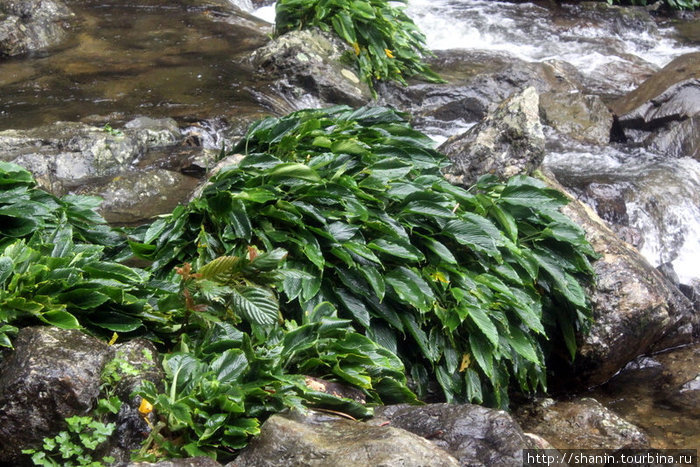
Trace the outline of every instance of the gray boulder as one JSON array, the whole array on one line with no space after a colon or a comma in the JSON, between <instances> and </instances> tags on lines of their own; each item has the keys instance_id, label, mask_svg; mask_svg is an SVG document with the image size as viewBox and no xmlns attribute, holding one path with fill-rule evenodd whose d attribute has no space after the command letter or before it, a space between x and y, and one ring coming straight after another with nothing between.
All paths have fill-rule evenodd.
<instances>
[{"instance_id":1,"label":"gray boulder","mask_svg":"<svg viewBox=\"0 0 700 467\"><path fill-rule=\"evenodd\" d=\"M611 130L613 122L613 116L599 96L591 95L586 95L576 92L562 93L558 92L540 94L540 112L543 122L553 127L559 132L576 140L599 145L609 144Z\"/></svg>"},{"instance_id":2,"label":"gray boulder","mask_svg":"<svg viewBox=\"0 0 700 467\"><path fill-rule=\"evenodd\" d=\"M445 170L452 182L464 185L471 185L483 174L492 173L501 178L507 178L522 173L528 174L538 167L544 158L545 139L539 115L539 95L533 87L529 87L520 93L510 97L500 104L496 110L479 123L462 134L450 138L437 149L451 159L452 165Z\"/></svg>"},{"instance_id":3,"label":"gray boulder","mask_svg":"<svg viewBox=\"0 0 700 467\"><path fill-rule=\"evenodd\" d=\"M150 149L178 143L181 138L177 123L171 119L156 120L143 117L127 123L124 129L116 130L109 127L102 128L75 122L60 122L45 126L27 130L10 130L0 131L0 159L19 164L32 172L41 187L57 195L62 195L72 188L97 178L114 176L124 170Z\"/></svg>"},{"instance_id":4,"label":"gray boulder","mask_svg":"<svg viewBox=\"0 0 700 467\"><path fill-rule=\"evenodd\" d=\"M668 396L668 401L675 406L680 408L696 417L700 417L700 372L696 377L684 383Z\"/></svg>"},{"instance_id":5,"label":"gray boulder","mask_svg":"<svg viewBox=\"0 0 700 467\"><path fill-rule=\"evenodd\" d=\"M390 426L403 429L427 439L459 460L461 465L481 465L522 466L522 450L533 448L534 444L525 434L517 423L506 412L469 404L458 405L446 404L431 404L424 406L399 405L382 407L375 410L375 418L369 422L373 425L381 425L388 421Z\"/></svg>"},{"instance_id":6,"label":"gray boulder","mask_svg":"<svg viewBox=\"0 0 700 467\"><path fill-rule=\"evenodd\" d=\"M392 426L377 426L335 417L331 417L316 413L305 416L298 413L286 415L273 415L262 425L261 432L229 467L300 467L341 465L364 466L410 466L417 467L460 466L459 462L453 457L424 438Z\"/></svg>"},{"instance_id":7,"label":"gray boulder","mask_svg":"<svg viewBox=\"0 0 700 467\"><path fill-rule=\"evenodd\" d=\"M669 157L691 157L700 160L700 52L685 55L677 58L630 93L612 104L612 108L617 117L620 129L628 140L647 147Z\"/></svg>"},{"instance_id":8,"label":"gray boulder","mask_svg":"<svg viewBox=\"0 0 700 467\"><path fill-rule=\"evenodd\" d=\"M551 399L542 399L528 405L521 407L516 411L515 416L524 430L535 433L549 441L558 450L575 449L642 449L650 447L648 438L639 428L623 419L592 398L581 398L568 401L555 401Z\"/></svg>"},{"instance_id":9,"label":"gray boulder","mask_svg":"<svg viewBox=\"0 0 700 467\"><path fill-rule=\"evenodd\" d=\"M291 103L301 100L301 105L308 106L315 103L346 104L359 106L367 103L371 98L368 86L362 82L353 69L340 62L341 55L350 49L348 45L344 43L333 34L323 32L317 29L307 29L298 31L292 31L276 38L254 52L251 57L252 64L256 67L262 78L267 80L271 78L275 80L273 86L282 98L282 102L269 101L272 105L280 110L285 111L284 105L299 105Z\"/></svg>"},{"instance_id":10,"label":"gray boulder","mask_svg":"<svg viewBox=\"0 0 700 467\"><path fill-rule=\"evenodd\" d=\"M0 0L0 56L15 56L47 48L58 43L64 38L69 19L74 15L60 0Z\"/></svg>"},{"instance_id":11,"label":"gray boulder","mask_svg":"<svg viewBox=\"0 0 700 467\"><path fill-rule=\"evenodd\" d=\"M80 194L89 194L101 196L103 200L99 210L109 223L122 225L129 224L134 225L151 219L157 215L170 212L181 202L186 201L199 182L197 178L186 176L181 173L162 169L145 169L138 170L130 169L109 180L105 183L98 183L79 189Z\"/></svg>"},{"instance_id":12,"label":"gray boulder","mask_svg":"<svg viewBox=\"0 0 700 467\"><path fill-rule=\"evenodd\" d=\"M652 266L632 247L617 237L589 206L573 199L561 210L585 230L586 237L600 257L593 265L597 278L589 293L594 319L590 332L586 335L579 336L579 349L572 369L576 379L584 385L591 386L603 383L636 357L651 351L691 342L694 334L700 330L700 316L694 313L690 302L662 273ZM550 185L565 193L564 188L550 178Z\"/></svg>"},{"instance_id":13,"label":"gray boulder","mask_svg":"<svg viewBox=\"0 0 700 467\"><path fill-rule=\"evenodd\" d=\"M56 434L62 426L66 417L86 413L91 410L100 390L100 374L105 364L111 357L112 351L108 345L77 330L65 330L49 327L31 327L22 329L14 342L15 350L3 363L0 373L0 463L18 465L22 449L38 445L44 437Z\"/></svg>"},{"instance_id":14,"label":"gray boulder","mask_svg":"<svg viewBox=\"0 0 700 467\"><path fill-rule=\"evenodd\" d=\"M444 128L446 134L454 133L455 124L477 122L498 106L505 99L529 87L534 87L539 93L554 92L575 92L580 88L578 72L569 63L553 60L540 63L530 63L504 52L473 50L435 51L436 56L427 60L430 65L447 83L427 83L411 80L408 87L392 82L380 82L378 88L382 105L389 105L410 113L414 120L414 125L435 127Z\"/></svg>"}]
</instances>

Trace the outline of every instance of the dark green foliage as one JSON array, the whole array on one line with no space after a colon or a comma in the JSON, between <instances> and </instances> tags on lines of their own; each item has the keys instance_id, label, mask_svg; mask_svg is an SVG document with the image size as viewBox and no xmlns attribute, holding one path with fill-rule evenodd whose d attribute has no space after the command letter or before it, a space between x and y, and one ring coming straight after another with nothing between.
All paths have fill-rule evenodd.
<instances>
[{"instance_id":1,"label":"dark green foliage","mask_svg":"<svg viewBox=\"0 0 700 467\"><path fill-rule=\"evenodd\" d=\"M307 375L330 378L353 386L371 402L415 402L415 395L407 388L404 366L395 355L352 329L349 320L339 319L333 305L323 302L298 322L282 319L273 285L289 279L308 278L309 274L289 268L280 269L288 253L280 248L264 252L244 245L241 256L221 256L198 268L196 274L187 262L164 280L152 280L150 272L107 260L104 246L91 243L100 238L117 251L127 240L109 228L94 210L100 200L77 197L58 199L36 188L30 174L17 165L0 164L0 212L11 218L0 231L0 345L8 347L19 326L44 323L64 328L83 328L98 334L144 334L162 343L169 354L164 358L169 393L160 395L153 384L146 384L141 393L152 402L160 418L141 456L153 459L152 448L170 456L206 455L231 457L232 449L242 448L266 416L285 408L326 407L366 417L372 410L360 402L316 391L306 384ZM115 429L110 417L118 412L121 402L112 389L123 376L139 372L119 356L107 365L103 371L102 395L91 415L66 419L67 429L44 440L42 447L25 451L36 465L104 465L93 456Z\"/></svg>"},{"instance_id":2,"label":"dark green foliage","mask_svg":"<svg viewBox=\"0 0 700 467\"><path fill-rule=\"evenodd\" d=\"M372 403L411 402L417 398L407 387L407 373L422 396L430 380L438 380L449 401L475 401L505 407L513 383L526 392L545 386L545 344L563 342L572 358L576 348L575 331L586 327L591 317L580 281L591 277L590 250L581 230L558 211L567 199L530 177L515 177L505 183L486 176L468 190L449 184L439 171L446 163L426 136L410 128L403 116L389 109L336 107L258 121L234 150L247 155L239 165L222 169L194 202L130 233L129 246L136 254L153 262L145 271L115 262L124 240L120 232L108 229L95 211L96 199L75 197L55 198L35 188L30 174L15 165L0 164L0 213L6 221L0 232L0 344L7 346L18 326L40 322L66 327L81 327L98 334L145 334L163 346L167 376L165 394L147 383L139 393L155 407L154 429L139 457L147 459L204 454L226 459L256 433L265 417L284 408L320 407L366 417L371 409L353 399L327 395L308 384L311 376L351 385ZM98 416L119 410L116 396L106 393L94 413ZM43 449L53 457L54 444Z\"/></svg>"},{"instance_id":3,"label":"dark green foliage","mask_svg":"<svg viewBox=\"0 0 700 467\"><path fill-rule=\"evenodd\" d=\"M304 315L300 326L290 319L278 325L278 308L272 292L259 284L280 274L297 278L291 270L277 271L286 254L278 249L264 255L251 248L248 257L220 257L200 268L198 273L191 273L187 266L179 271L183 278L188 307L193 313L177 350L164 358L167 380L165 393L159 393L153 384L146 382L139 394L153 404L161 419L142 449L138 458L156 460L148 452L156 448L160 455L171 457L206 455L221 459L230 459L232 451L246 446L249 436L258 434L260 422L270 414L289 408L303 410L307 406L338 410L359 417L371 416L371 409L352 399L333 396L313 389L307 382L307 375L331 378L356 387L373 402L415 402L415 396L406 386L404 367L397 357L368 338L353 331L349 320L339 319L335 308L329 303L321 303L310 313ZM268 303L273 314L249 311L267 308ZM245 296L246 300L241 304L237 297Z\"/></svg>"},{"instance_id":4,"label":"dark green foliage","mask_svg":"<svg viewBox=\"0 0 700 467\"><path fill-rule=\"evenodd\" d=\"M431 55L425 44L425 37L410 18L405 14L404 8L391 4L407 2L403 0L391 2L385 0L278 0L276 7L276 17L275 32L279 35L291 30L318 27L325 31L333 30L337 35L353 47L354 51L353 58L357 63L361 78L373 89L374 80L393 80L406 84L406 78L416 75L433 82L443 82L422 60L422 56Z\"/></svg>"},{"instance_id":5,"label":"dark green foliage","mask_svg":"<svg viewBox=\"0 0 700 467\"><path fill-rule=\"evenodd\" d=\"M564 196L529 177L516 177L503 184L487 176L469 191L450 185L440 173L444 157L432 150L430 139L409 127L400 114L384 108L303 110L279 119L271 118L256 123L234 151L248 154L238 167L229 167L215 176L200 198L142 230L131 246L152 261L155 274L167 274L174 265L193 258L197 266L223 255L240 256L250 243L268 252L283 246L290 252L285 267L297 272L278 284L283 296L282 311L285 318L298 320L325 301L334 304L373 340L402 357L422 394L430 376L438 379L448 400L485 402L505 407L511 376L524 391L544 387L544 356L540 345L547 335L563 337L572 356L575 350L574 329L585 327L591 317L579 279L593 274L586 256L593 254L580 229L557 210L566 203Z\"/></svg>"},{"instance_id":6,"label":"dark green foliage","mask_svg":"<svg viewBox=\"0 0 700 467\"><path fill-rule=\"evenodd\" d=\"M95 210L101 200L92 197L68 196L59 199L35 187L30 173L15 164L0 162L0 274L0 346L11 346L8 335L16 332L16 326L44 323L64 328L90 327L96 332L116 331L120 332L145 331L144 321L151 327L167 323L166 317L155 310L149 302L156 291L150 287L148 272L110 261L107 253L118 249L125 241L118 231L109 228ZM158 287L158 294L163 295L168 293ZM176 285L170 293L177 293Z\"/></svg>"}]
</instances>

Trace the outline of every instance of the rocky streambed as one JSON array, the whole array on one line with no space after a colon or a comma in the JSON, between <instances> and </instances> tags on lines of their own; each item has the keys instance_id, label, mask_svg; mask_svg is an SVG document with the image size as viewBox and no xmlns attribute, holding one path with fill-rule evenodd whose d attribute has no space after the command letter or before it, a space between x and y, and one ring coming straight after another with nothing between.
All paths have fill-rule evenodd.
<instances>
[{"instance_id":1,"label":"rocky streambed","mask_svg":"<svg viewBox=\"0 0 700 467\"><path fill-rule=\"evenodd\" d=\"M431 135L454 163L447 175L457 183L469 183L480 173L532 173L572 196L566 212L582 226L600 258L594 265L599 280L590 291L596 321L590 334L578 336L580 349L573 366L552 362L551 386L557 399L523 401L512 414L473 406L382 407L366 425L322 413L275 415L264 425L262 435L241 455L234 465L341 465L350 459L353 465L522 465L522 448L697 448L700 363L697 341L700 330L700 150L700 54L697 13L674 18L656 16L645 8L622 8L587 2L570 5L473 1L411 2L409 11L426 31L436 54L431 63L447 84L382 85L376 102L351 68L337 60L347 46L321 32L294 32L270 41L271 26L253 15L258 4L218 0L125 2L120 0L58 3L50 0L0 1L0 159L28 167L43 187L56 194L85 193L104 196L103 213L113 223L138 224L183 202L206 177L222 146L230 146L257 117L312 106L382 104L410 112L415 126ZM0 462L17 462L18 449L55 431L64 417L86 411L96 399L100 368L119 350L74 331L26 328L16 340L16 351L3 360L0 375ZM120 413L119 437L110 453L125 462L146 426L134 401ZM159 369L148 366L143 378L158 381ZM200 458L177 465L219 465Z\"/></svg>"}]
</instances>

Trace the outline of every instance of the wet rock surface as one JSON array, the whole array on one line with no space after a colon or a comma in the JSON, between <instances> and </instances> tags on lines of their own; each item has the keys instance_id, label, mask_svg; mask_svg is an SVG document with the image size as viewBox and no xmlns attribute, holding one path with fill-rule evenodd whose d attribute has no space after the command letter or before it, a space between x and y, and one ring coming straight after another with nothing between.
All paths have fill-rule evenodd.
<instances>
[{"instance_id":1,"label":"wet rock surface","mask_svg":"<svg viewBox=\"0 0 700 467\"><path fill-rule=\"evenodd\" d=\"M501 178L507 178L521 173L528 174L540 165L544 157L545 140L539 115L539 96L536 90L531 87L507 99L481 122L460 135L450 138L437 149L450 158L452 165L445 170L452 182L467 185L473 184L479 176L489 173L494 174Z\"/></svg>"},{"instance_id":2,"label":"wet rock surface","mask_svg":"<svg viewBox=\"0 0 700 467\"><path fill-rule=\"evenodd\" d=\"M251 55L251 63L265 79L277 78L273 88L289 103L300 101L306 96L328 103L362 105L370 100L369 88L361 81L353 67L341 64L341 55L350 48L334 35L315 29L310 30L291 31L274 39ZM304 102L307 106L312 103Z\"/></svg>"},{"instance_id":3,"label":"wet rock surface","mask_svg":"<svg viewBox=\"0 0 700 467\"><path fill-rule=\"evenodd\" d=\"M436 51L436 56L427 60L431 66L447 83L437 84L411 81L407 87L392 83L379 83L379 103L389 105L411 113L414 118L414 124L428 126L433 131L452 134L456 123L461 124L477 122L493 110L505 99L530 87L534 87L539 93L552 92L573 92L578 90L580 85L578 72L569 64L554 60L541 63L530 63L503 52L471 50Z\"/></svg>"},{"instance_id":4,"label":"wet rock surface","mask_svg":"<svg viewBox=\"0 0 700 467\"><path fill-rule=\"evenodd\" d=\"M21 450L39 444L44 437L56 433L62 425L64 418L85 413L92 408L99 391L101 370L111 356L111 349L104 343L75 330L65 330L49 327L29 327L21 330L14 342L15 352L3 362L0 371L0 461L13 465L19 463Z\"/></svg>"},{"instance_id":5,"label":"wet rock surface","mask_svg":"<svg viewBox=\"0 0 700 467\"><path fill-rule=\"evenodd\" d=\"M140 118L131 121L122 129L116 129L106 126L102 128L75 122L60 122L50 125L29 130L7 130L0 132L0 157L5 161L17 163L32 172L41 187L57 195L62 195L72 188L91 179L113 176L124 170L152 148L177 144L181 139L177 123L171 119L156 120L147 118Z\"/></svg>"},{"instance_id":6,"label":"wet rock surface","mask_svg":"<svg viewBox=\"0 0 700 467\"><path fill-rule=\"evenodd\" d=\"M593 144L603 145L609 143L611 130L613 122L613 117L607 107L599 97L594 95L585 95L575 92L567 93L545 93L540 96L540 112L544 123L550 125L558 131L574 139Z\"/></svg>"},{"instance_id":7,"label":"wet rock surface","mask_svg":"<svg viewBox=\"0 0 700 467\"><path fill-rule=\"evenodd\" d=\"M700 344L683 347L636 359L611 380L591 393L593 397L615 412L644 430L652 441L652 447L661 449L670 448L685 448L697 446L700 441L700 430L698 373L700 366Z\"/></svg>"},{"instance_id":8,"label":"wet rock surface","mask_svg":"<svg viewBox=\"0 0 700 467\"><path fill-rule=\"evenodd\" d=\"M142 223L160 214L171 212L177 205L187 199L200 181L196 178L184 175L178 172L160 169L150 169L148 170L129 170L121 173L104 184L93 185L88 188L81 188L79 193L99 195L103 200L100 209L107 221L118 225Z\"/></svg>"},{"instance_id":9,"label":"wet rock surface","mask_svg":"<svg viewBox=\"0 0 700 467\"><path fill-rule=\"evenodd\" d=\"M138 410L141 400L139 396L131 397L133 391L144 381L150 381L160 387L164 374L158 362L158 354L152 343L141 338L110 346L77 330L65 330L52 327L28 327L21 330L14 342L15 350L2 363L0 370L0 464L5 465L24 465L28 463L27 457L21 454L21 450L40 446L44 437L54 436L65 427L65 417L89 414L96 404L98 397L107 397L99 391L104 384L122 402L121 409L110 421L115 423L116 428L106 445L100 448L101 455L114 457L117 463L128 462L133 450L138 448L151 429Z\"/></svg>"},{"instance_id":10,"label":"wet rock surface","mask_svg":"<svg viewBox=\"0 0 700 467\"><path fill-rule=\"evenodd\" d=\"M508 413L470 404L459 405L447 404L431 404L424 406L401 405L380 407L375 411L375 418L368 422L373 425L383 424L388 421L390 426L406 430L429 440L452 455L463 465L481 465L522 466L522 449L528 449L536 447Z\"/></svg>"},{"instance_id":11,"label":"wet rock surface","mask_svg":"<svg viewBox=\"0 0 700 467\"><path fill-rule=\"evenodd\" d=\"M516 411L515 416L525 431L534 433L546 439L557 449L619 449L623 448L636 449L650 448L648 437L638 428L605 407L599 402L591 398L581 398L568 401L555 401L551 399L543 399L526 406L521 407Z\"/></svg>"},{"instance_id":12,"label":"wet rock surface","mask_svg":"<svg viewBox=\"0 0 700 467\"><path fill-rule=\"evenodd\" d=\"M67 35L68 22L74 15L66 5L59 0L1 0L0 5L0 59L4 56L16 56L30 52L44 49L57 44Z\"/></svg>"},{"instance_id":13,"label":"wet rock surface","mask_svg":"<svg viewBox=\"0 0 700 467\"><path fill-rule=\"evenodd\" d=\"M700 325L700 317L692 312L692 306L685 296L662 274L648 263L638 252L616 236L590 207L578 201L573 200L561 210L583 228L592 247L601 257L593 263L597 279L589 293L594 319L590 332L584 336L579 336L579 348L574 364L573 377L584 385L591 386L604 383L631 360L656 348L660 349L691 342ZM565 191L560 185L559 190Z\"/></svg>"},{"instance_id":14,"label":"wet rock surface","mask_svg":"<svg viewBox=\"0 0 700 467\"><path fill-rule=\"evenodd\" d=\"M612 104L612 108L617 115L618 123L627 139L670 157L690 157L700 160L700 52L679 57L646 81L635 90Z\"/></svg>"},{"instance_id":15,"label":"wet rock surface","mask_svg":"<svg viewBox=\"0 0 700 467\"><path fill-rule=\"evenodd\" d=\"M155 463L143 462L133 462L126 465L126 467L219 467L222 465L209 457L195 457L191 458L175 459Z\"/></svg>"},{"instance_id":16,"label":"wet rock surface","mask_svg":"<svg viewBox=\"0 0 700 467\"><path fill-rule=\"evenodd\" d=\"M271 416L263 425L260 435L244 450L236 460L228 465L232 467L321 466L333 465L380 466L400 465L407 466L460 466L456 459L424 438L391 426L374 426L345 419L316 414L302 416L298 414L286 415L278 415Z\"/></svg>"}]
</instances>

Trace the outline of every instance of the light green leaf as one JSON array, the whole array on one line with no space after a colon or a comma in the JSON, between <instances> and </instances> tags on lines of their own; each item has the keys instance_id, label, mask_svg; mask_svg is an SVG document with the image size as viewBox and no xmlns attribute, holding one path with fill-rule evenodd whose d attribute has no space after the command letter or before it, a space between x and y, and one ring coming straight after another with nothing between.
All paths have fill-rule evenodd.
<instances>
[{"instance_id":1,"label":"light green leaf","mask_svg":"<svg viewBox=\"0 0 700 467\"><path fill-rule=\"evenodd\" d=\"M70 313L66 311L60 310L55 310L53 311L49 311L40 315L41 319L45 322L54 326L65 329L80 329L81 326L77 318Z\"/></svg>"},{"instance_id":2,"label":"light green leaf","mask_svg":"<svg viewBox=\"0 0 700 467\"><path fill-rule=\"evenodd\" d=\"M266 172L267 175L273 178L294 178L311 182L320 182L320 178L316 171L304 164L296 163L283 163Z\"/></svg>"},{"instance_id":3,"label":"light green leaf","mask_svg":"<svg viewBox=\"0 0 700 467\"><path fill-rule=\"evenodd\" d=\"M4 256L0 256L0 288L4 282L11 276L14 270L14 263L10 257Z\"/></svg>"}]
</instances>

